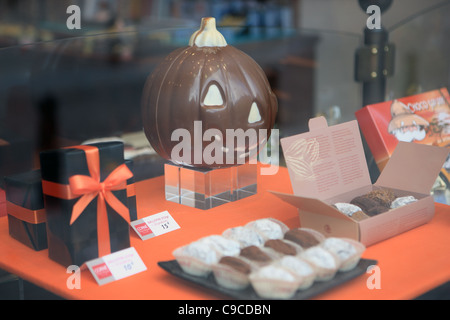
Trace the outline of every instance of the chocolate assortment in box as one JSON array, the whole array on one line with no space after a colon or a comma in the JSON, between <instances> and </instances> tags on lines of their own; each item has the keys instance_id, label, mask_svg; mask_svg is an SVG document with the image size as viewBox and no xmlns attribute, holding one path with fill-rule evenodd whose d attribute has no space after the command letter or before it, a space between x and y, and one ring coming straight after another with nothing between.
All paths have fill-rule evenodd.
<instances>
[{"instance_id":1,"label":"chocolate assortment in box","mask_svg":"<svg viewBox=\"0 0 450 320\"><path fill-rule=\"evenodd\" d=\"M6 207L8 219L9 233L11 237L19 241L34 250L39 251L47 248L46 219L43 198L41 179L41 175L39 170L35 170L5 177Z\"/></svg>"},{"instance_id":2,"label":"chocolate assortment in box","mask_svg":"<svg viewBox=\"0 0 450 320\"><path fill-rule=\"evenodd\" d=\"M47 218L47 229L49 257L53 260L65 266L74 265L81 266L84 262L130 247L129 228L130 214L128 209L127 186L127 181L132 178L132 173L124 163L124 148L122 142L104 142L95 144L77 146L41 152L40 156L44 201Z\"/></svg>"}]
</instances>

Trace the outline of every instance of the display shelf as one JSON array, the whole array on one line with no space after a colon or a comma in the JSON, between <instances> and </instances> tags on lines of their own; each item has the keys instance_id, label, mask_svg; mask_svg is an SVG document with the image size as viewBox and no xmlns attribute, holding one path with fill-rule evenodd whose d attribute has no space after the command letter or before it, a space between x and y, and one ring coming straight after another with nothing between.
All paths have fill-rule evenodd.
<instances>
[{"instance_id":1,"label":"display shelf","mask_svg":"<svg viewBox=\"0 0 450 320\"><path fill-rule=\"evenodd\" d=\"M66 284L69 276L65 268L49 259L47 250L36 252L16 241L8 235L7 218L0 218L0 268L18 276L64 299L137 299L160 300L209 300L226 299L227 297L184 282L169 274L156 264L160 261L173 260L172 251L177 247L204 236L222 232L224 228L244 224L257 218L272 217L285 223L291 229L300 225L297 209L278 199L267 191L292 192L287 169L280 168L275 176L258 176L258 194L254 196L205 211L166 201L164 191L164 178L160 177L141 181L135 185L138 198L138 218L167 210L180 226L178 230L144 241L135 234L131 233L131 245L135 248L147 267L147 271L101 286L97 284L88 270L81 271L81 289L69 289ZM448 206L436 203L436 213L430 223L368 247L362 257L377 260L380 274L381 289L369 288L367 284L372 274L367 273L335 288L319 295L313 299L365 299L369 300L386 299L413 299L446 282L450 278L448 247L448 226L450 222L450 210Z\"/></svg>"}]
</instances>

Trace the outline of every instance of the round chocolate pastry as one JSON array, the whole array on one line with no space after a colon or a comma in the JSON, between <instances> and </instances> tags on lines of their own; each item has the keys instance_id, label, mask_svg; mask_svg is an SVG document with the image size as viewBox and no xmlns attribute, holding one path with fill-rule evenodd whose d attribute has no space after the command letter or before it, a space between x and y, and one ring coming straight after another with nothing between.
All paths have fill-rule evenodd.
<instances>
[{"instance_id":1,"label":"round chocolate pastry","mask_svg":"<svg viewBox=\"0 0 450 320\"><path fill-rule=\"evenodd\" d=\"M354 220L356 221L360 221L369 217L368 215L363 212L361 208L355 205L348 203L335 203L333 206L336 208L341 212L350 217Z\"/></svg>"},{"instance_id":2,"label":"round chocolate pastry","mask_svg":"<svg viewBox=\"0 0 450 320\"><path fill-rule=\"evenodd\" d=\"M418 201L415 197L411 196L405 196L403 197L399 197L394 200L391 204L391 209L393 209L404 206L405 205Z\"/></svg>"},{"instance_id":3,"label":"round chocolate pastry","mask_svg":"<svg viewBox=\"0 0 450 320\"><path fill-rule=\"evenodd\" d=\"M363 212L370 216L372 216L389 210L389 208L381 206L378 202L373 199L369 198L365 196L360 196L353 198L350 203L359 207L363 210Z\"/></svg>"},{"instance_id":4,"label":"round chocolate pastry","mask_svg":"<svg viewBox=\"0 0 450 320\"><path fill-rule=\"evenodd\" d=\"M288 231L285 234L284 238L298 244L299 245L303 248L308 248L319 244L320 242L315 236L308 232L304 230L296 229L292 229Z\"/></svg>"},{"instance_id":5,"label":"round chocolate pastry","mask_svg":"<svg viewBox=\"0 0 450 320\"><path fill-rule=\"evenodd\" d=\"M372 216L374 216L388 211L390 209L386 207L381 205L377 205L377 206L371 208L366 211L367 215Z\"/></svg>"},{"instance_id":6,"label":"round chocolate pastry","mask_svg":"<svg viewBox=\"0 0 450 320\"><path fill-rule=\"evenodd\" d=\"M189 45L175 50L166 57L155 69L146 81L142 99L142 121L145 134L155 151L162 157L179 165L208 168L227 167L242 164L255 157L267 141L275 122L278 108L277 99L262 68L249 56L233 46L228 45L224 37L216 28L215 17L202 18L201 27L190 38ZM249 129L258 136L261 131L267 133L266 137L240 139L239 131L243 130L246 134ZM193 136L200 136L200 141Z\"/></svg>"},{"instance_id":7,"label":"round chocolate pastry","mask_svg":"<svg viewBox=\"0 0 450 320\"><path fill-rule=\"evenodd\" d=\"M264 241L263 237L256 231L254 229L242 226L233 227L228 229L224 231L222 235L225 237L239 242L241 247L246 247L252 245L259 246L263 245Z\"/></svg>"},{"instance_id":8,"label":"round chocolate pastry","mask_svg":"<svg viewBox=\"0 0 450 320\"><path fill-rule=\"evenodd\" d=\"M283 237L283 230L280 224L268 218L262 218L264 219L259 219L251 222L246 225L247 226L254 228L256 230L268 239L279 239Z\"/></svg>"},{"instance_id":9,"label":"round chocolate pastry","mask_svg":"<svg viewBox=\"0 0 450 320\"><path fill-rule=\"evenodd\" d=\"M295 255L297 254L297 250L291 245L285 241L284 241L280 239L273 239L266 241L264 246L270 248L271 248L277 252L287 255Z\"/></svg>"},{"instance_id":10,"label":"round chocolate pastry","mask_svg":"<svg viewBox=\"0 0 450 320\"><path fill-rule=\"evenodd\" d=\"M272 258L256 246L250 246L243 248L240 253L240 256L244 257L250 260L258 262L269 262L273 259Z\"/></svg>"},{"instance_id":11,"label":"round chocolate pastry","mask_svg":"<svg viewBox=\"0 0 450 320\"><path fill-rule=\"evenodd\" d=\"M237 271L242 273L245 274L250 274L251 272L251 266L243 260L236 257L229 256L225 256L220 259L219 263L230 266L231 267Z\"/></svg>"},{"instance_id":12,"label":"round chocolate pastry","mask_svg":"<svg viewBox=\"0 0 450 320\"><path fill-rule=\"evenodd\" d=\"M280 259L278 263L283 267L287 268L290 271L302 277L304 277L314 275L315 272L311 265L302 259L298 257L289 256L285 256Z\"/></svg>"},{"instance_id":13,"label":"round chocolate pastry","mask_svg":"<svg viewBox=\"0 0 450 320\"><path fill-rule=\"evenodd\" d=\"M305 259L309 262L318 267L328 269L335 269L338 267L338 263L337 259L329 251L324 248L320 246L316 246L302 252L301 257Z\"/></svg>"},{"instance_id":14,"label":"round chocolate pastry","mask_svg":"<svg viewBox=\"0 0 450 320\"><path fill-rule=\"evenodd\" d=\"M334 253L339 257L341 261L344 261L357 254L356 248L349 242L343 239L338 238L334 237L328 237L323 243L323 247L328 250Z\"/></svg>"},{"instance_id":15,"label":"round chocolate pastry","mask_svg":"<svg viewBox=\"0 0 450 320\"><path fill-rule=\"evenodd\" d=\"M211 235L200 239L198 241L206 244L210 246L217 251L220 255L235 256L239 254L240 250L240 243L235 240L226 238L220 235Z\"/></svg>"},{"instance_id":16,"label":"round chocolate pastry","mask_svg":"<svg viewBox=\"0 0 450 320\"><path fill-rule=\"evenodd\" d=\"M391 190L387 189L380 189L378 190L374 190L370 192L366 195L367 197L376 201L381 205L390 208L392 201L394 201L396 197L394 193Z\"/></svg>"},{"instance_id":17,"label":"round chocolate pastry","mask_svg":"<svg viewBox=\"0 0 450 320\"><path fill-rule=\"evenodd\" d=\"M348 216L352 216L355 213L361 211L361 210L362 209L357 206L349 203L345 203L339 202L341 203L337 203L333 204L333 208L334 207L341 212Z\"/></svg>"}]
</instances>

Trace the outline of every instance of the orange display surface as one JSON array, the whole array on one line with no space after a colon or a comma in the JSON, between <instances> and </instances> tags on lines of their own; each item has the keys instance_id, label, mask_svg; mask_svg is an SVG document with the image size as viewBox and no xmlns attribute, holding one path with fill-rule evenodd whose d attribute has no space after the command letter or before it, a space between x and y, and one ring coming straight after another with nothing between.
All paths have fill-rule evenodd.
<instances>
[{"instance_id":1,"label":"orange display surface","mask_svg":"<svg viewBox=\"0 0 450 320\"><path fill-rule=\"evenodd\" d=\"M205 211L166 201L164 197L164 177L159 177L136 183L138 219L167 210L179 225L180 229L143 241L130 229L131 244L136 250L146 266L147 270L129 277L99 286L87 268L82 270L78 289L73 287L73 273L64 267L48 258L48 250L37 252L32 250L9 236L7 218L0 218L0 268L5 270L67 299L97 299L202 300L227 299L228 297L216 292L177 278L160 268L156 263L173 259L172 252L175 248L207 235L222 233L227 228L245 224L252 220L267 217L278 219L291 228L299 227L300 223L297 209L273 195L268 190L287 193L292 193L288 172L286 168L279 168L278 174L269 176L258 175L258 193L254 196ZM448 250L450 243L450 207L437 203L435 215L430 222L417 228L371 246L363 253L363 258L378 260L377 268L315 297L315 299L412 299L449 280L450 276L450 255Z\"/></svg>"}]
</instances>

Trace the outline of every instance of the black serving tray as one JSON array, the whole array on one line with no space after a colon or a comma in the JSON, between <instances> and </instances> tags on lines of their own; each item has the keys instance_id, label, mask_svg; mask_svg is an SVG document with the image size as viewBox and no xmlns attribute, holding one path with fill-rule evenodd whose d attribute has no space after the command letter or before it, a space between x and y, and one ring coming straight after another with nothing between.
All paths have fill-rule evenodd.
<instances>
[{"instance_id":1,"label":"black serving tray","mask_svg":"<svg viewBox=\"0 0 450 320\"><path fill-rule=\"evenodd\" d=\"M206 277L200 277L191 275L183 271L176 260L166 261L158 262L158 265L167 272L182 279L186 280L219 293L235 299L246 300L257 300L262 299L254 290L250 284L246 289L239 290L227 289L217 284L213 274L211 273ZM337 272L333 279L322 282L314 282L310 288L305 290L298 290L291 300L303 300L308 299L325 292L359 276L366 273L368 267L377 264L377 260L365 259L361 259L355 268L349 271L343 272Z\"/></svg>"}]
</instances>

